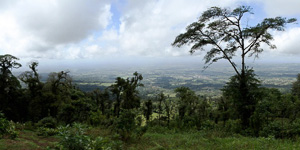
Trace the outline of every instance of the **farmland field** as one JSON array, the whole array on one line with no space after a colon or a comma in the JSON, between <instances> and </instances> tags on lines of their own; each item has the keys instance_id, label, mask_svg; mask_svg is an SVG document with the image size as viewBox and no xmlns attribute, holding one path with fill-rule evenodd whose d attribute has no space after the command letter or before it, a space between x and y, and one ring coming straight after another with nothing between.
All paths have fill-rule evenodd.
<instances>
[{"instance_id":1,"label":"farmland field","mask_svg":"<svg viewBox=\"0 0 300 150\"><path fill-rule=\"evenodd\" d=\"M85 91L90 91L96 88L103 89L113 84L116 77L121 77L125 78L130 76L136 71L142 74L144 78L142 82L146 85L140 89L141 95L151 96L161 90L171 97L175 96L173 91L176 87L185 86L190 88L195 91L199 95L209 96L213 97L221 94L220 90L234 73L232 68L230 66L221 64L215 64L203 71L203 65L195 64L182 64L151 65L138 66L136 67L122 66L124 67L101 68L93 70L75 71L71 72L74 82L79 88ZM296 79L296 75L300 72L300 64L254 64L253 68L258 77L262 82L263 87L276 88L283 92L289 92L291 85Z\"/></svg>"}]
</instances>

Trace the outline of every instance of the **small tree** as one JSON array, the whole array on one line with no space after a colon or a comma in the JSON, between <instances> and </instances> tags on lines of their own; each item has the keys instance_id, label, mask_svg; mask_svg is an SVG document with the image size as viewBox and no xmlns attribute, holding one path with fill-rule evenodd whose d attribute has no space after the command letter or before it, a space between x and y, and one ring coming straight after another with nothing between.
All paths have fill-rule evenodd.
<instances>
[{"instance_id":1,"label":"small tree","mask_svg":"<svg viewBox=\"0 0 300 150\"><path fill-rule=\"evenodd\" d=\"M114 105L114 115L118 117L119 117L120 112L121 100L122 102L121 94L123 90L126 83L125 79L121 78L122 77L117 77L115 82L116 83L112 85L111 84L110 89L112 93L115 97L115 101L116 101Z\"/></svg>"},{"instance_id":2,"label":"small tree","mask_svg":"<svg viewBox=\"0 0 300 150\"><path fill-rule=\"evenodd\" d=\"M169 97L169 96L168 94L168 99L164 101L165 111L167 119L167 124L169 128L169 126L171 118L171 114L173 110L174 106L172 102Z\"/></svg>"},{"instance_id":3,"label":"small tree","mask_svg":"<svg viewBox=\"0 0 300 150\"><path fill-rule=\"evenodd\" d=\"M139 93L137 89L138 87L142 87L144 86L141 82L143 79L142 75L136 72L132 74L134 75L134 77L128 78L126 79L126 83L123 89L124 90L122 94L123 98L122 108L124 109L128 109L139 108L140 106L140 97L138 95Z\"/></svg>"},{"instance_id":4,"label":"small tree","mask_svg":"<svg viewBox=\"0 0 300 150\"><path fill-rule=\"evenodd\" d=\"M186 32L178 35L172 45L179 47L192 44L190 51L190 53L194 53L197 50L205 50L206 46L211 46L209 50L204 57L205 63L208 64L205 68L216 61L223 59L227 60L234 70L239 80L239 91L241 94L240 101L249 101L249 97L247 97L249 90L246 83L246 71L247 67L245 63L245 59L248 55L250 57L254 55L256 58L263 50L260 44L267 44L272 49L277 47L270 42L273 38L273 37L269 30L283 31L286 24L295 22L296 18L288 19L282 17L270 18L266 18L261 22L254 26L248 26L248 23L243 23L243 17L248 14L252 14L252 8L247 6L241 6L233 10L225 9L217 7L213 7L204 12L197 21L191 24L186 28ZM241 55L241 67L240 70L232 58L237 54ZM248 126L249 114L241 118L244 126ZM246 27L242 25L247 24Z\"/></svg>"},{"instance_id":5,"label":"small tree","mask_svg":"<svg viewBox=\"0 0 300 150\"><path fill-rule=\"evenodd\" d=\"M166 97L163 93L162 91L161 94L160 92L157 96L158 106L158 113L159 125L161 125L161 117L163 110L163 104L166 100Z\"/></svg>"},{"instance_id":6,"label":"small tree","mask_svg":"<svg viewBox=\"0 0 300 150\"><path fill-rule=\"evenodd\" d=\"M197 105L198 101L198 97L196 96L195 92L190 89L187 87L179 87L174 90L176 93L176 97L180 98L179 99L178 104L178 108L179 118L182 120L185 116L186 114L190 116L193 115L194 115Z\"/></svg>"},{"instance_id":7,"label":"small tree","mask_svg":"<svg viewBox=\"0 0 300 150\"><path fill-rule=\"evenodd\" d=\"M119 117L119 114L121 110L120 108L127 109L139 108L140 106L140 97L138 96L138 92L139 93L137 89L138 87L142 87L143 85L141 82L143 79L142 75L136 72L132 74L134 75L134 77L128 78L126 80L120 77L117 77L115 83L116 84L111 85L110 88L111 91L115 97L116 101L115 105L114 106L114 112L117 117Z\"/></svg>"},{"instance_id":8,"label":"small tree","mask_svg":"<svg viewBox=\"0 0 300 150\"><path fill-rule=\"evenodd\" d=\"M143 112L147 122L149 121L151 116L153 112L153 106L151 98L150 100L146 101L144 104Z\"/></svg>"}]
</instances>

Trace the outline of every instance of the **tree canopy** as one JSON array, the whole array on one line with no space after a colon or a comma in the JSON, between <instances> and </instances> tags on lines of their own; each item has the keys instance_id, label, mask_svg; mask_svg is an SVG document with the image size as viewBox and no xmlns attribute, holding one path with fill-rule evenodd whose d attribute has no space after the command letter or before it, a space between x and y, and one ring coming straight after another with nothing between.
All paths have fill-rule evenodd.
<instances>
[{"instance_id":1,"label":"tree canopy","mask_svg":"<svg viewBox=\"0 0 300 150\"><path fill-rule=\"evenodd\" d=\"M245 63L245 58L255 56L257 58L262 51L263 53L262 44L266 44L272 49L277 47L271 43L273 37L269 30L283 31L287 24L295 22L295 18L288 19L283 17L267 18L253 26L248 25L248 23L244 23L244 17L248 14L253 14L251 6L241 6L231 10L226 8L212 7L204 12L202 14L197 21L192 23L186 28L186 32L178 35L172 45L174 46L181 47L184 45L192 45L190 49L190 53L194 53L196 50L200 50L204 51L209 48L204 58L206 64L205 69L211 64L219 60L224 59L230 63L234 70L237 76L237 86L238 86L236 94L241 96L235 96L237 104L247 104L237 110L239 114L242 114L241 118L244 128L249 127L249 119L255 110L250 107L256 105L255 99L253 100L251 92L253 87L248 84L249 76L247 77L248 69ZM241 56L241 68L239 69L233 58L240 53Z\"/></svg>"},{"instance_id":2,"label":"tree canopy","mask_svg":"<svg viewBox=\"0 0 300 150\"><path fill-rule=\"evenodd\" d=\"M175 40L172 44L174 46L181 47L184 45L193 45L190 49L190 53L193 53L197 50L206 50L208 45L211 46L204 57L205 63L208 64L206 67L215 62L221 59L227 60L232 66L238 76L241 76L241 72L245 71L245 57L247 56L252 57L254 54L256 58L263 51L262 46L263 43L268 45L272 49L277 47L270 42L273 40L273 36L269 31L271 30L284 31L286 24L295 22L297 20L294 18L288 19L281 17L270 18L266 18L261 22L256 25L252 26L248 25L244 26L243 17L248 14L253 14L251 7L247 6L241 6L231 10L226 8L212 7L204 12L202 14L197 21L193 23L186 27L186 32L181 34L177 36ZM241 70L240 72L236 64L233 60L233 57L238 54L241 54L242 63Z\"/></svg>"}]
</instances>

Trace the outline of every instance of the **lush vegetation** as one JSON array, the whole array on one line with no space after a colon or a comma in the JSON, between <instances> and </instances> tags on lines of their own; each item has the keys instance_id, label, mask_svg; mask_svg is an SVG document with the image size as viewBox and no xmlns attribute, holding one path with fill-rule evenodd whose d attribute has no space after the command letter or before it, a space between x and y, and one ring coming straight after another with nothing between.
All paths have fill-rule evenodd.
<instances>
[{"instance_id":1,"label":"lush vegetation","mask_svg":"<svg viewBox=\"0 0 300 150\"><path fill-rule=\"evenodd\" d=\"M195 43L190 52L193 52L208 44L215 46L204 56L208 64L224 59L228 60L236 72L221 89L221 96L215 98L199 95L188 87L180 86L173 89L175 96L171 96L161 91L147 95L141 95L140 92L144 87L142 74L135 72L129 78L118 77L106 88L97 89L87 92L80 90L74 83L68 71L52 72L45 81L41 80L37 62L30 62L29 71L21 73L17 78L11 70L21 67L17 57L8 54L0 56L0 137L1 135L0 146L6 149L18 149L18 145L31 149L45 148L50 149L94 150L109 149L230 149L234 148L239 149L293 149L299 147L297 143L300 132L300 73L292 86L291 92L282 93L279 89L263 87L253 70L246 67L244 60L246 54L255 55L262 52L259 43L263 42L274 48L269 42L272 38L267 29L283 30L285 24L294 22L294 19L276 18L268 18L256 26L242 29L240 25L240 20L244 13L250 13L250 7L240 7L232 11L214 7L203 13L198 22L194 23L187 28L187 32L178 36L173 44L179 46L189 43ZM239 71L232 61L232 57L240 47L242 54L242 67ZM173 79L167 76L156 79L163 82L169 82ZM231 43L224 48L217 44L218 40ZM250 46L245 46L244 40L250 40ZM39 143L36 139L43 139ZM237 18L234 22L231 18ZM208 21L218 18L212 22Z\"/></svg>"}]
</instances>

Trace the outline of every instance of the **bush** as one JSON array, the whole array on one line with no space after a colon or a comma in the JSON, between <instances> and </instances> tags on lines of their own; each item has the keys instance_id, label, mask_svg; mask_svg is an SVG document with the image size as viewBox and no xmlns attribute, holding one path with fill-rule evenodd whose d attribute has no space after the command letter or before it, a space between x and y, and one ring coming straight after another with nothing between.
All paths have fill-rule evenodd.
<instances>
[{"instance_id":1,"label":"bush","mask_svg":"<svg viewBox=\"0 0 300 150\"><path fill-rule=\"evenodd\" d=\"M216 126L215 122L214 122L210 120L206 120L202 122L201 125L201 129L204 130L210 130L216 128Z\"/></svg>"},{"instance_id":2,"label":"bush","mask_svg":"<svg viewBox=\"0 0 300 150\"><path fill-rule=\"evenodd\" d=\"M35 129L34 124L33 122L29 121L27 122L25 122L24 125L24 129L27 130L34 130Z\"/></svg>"},{"instance_id":3,"label":"bush","mask_svg":"<svg viewBox=\"0 0 300 150\"><path fill-rule=\"evenodd\" d=\"M300 135L300 119L299 118L295 120L294 120L292 124L291 125L291 129L289 131L292 137L299 137Z\"/></svg>"},{"instance_id":4,"label":"bush","mask_svg":"<svg viewBox=\"0 0 300 150\"><path fill-rule=\"evenodd\" d=\"M148 132L151 133L156 133L165 134L170 133L171 130L166 127L161 126L157 125L156 126L152 126L148 128Z\"/></svg>"},{"instance_id":5,"label":"bush","mask_svg":"<svg viewBox=\"0 0 300 150\"><path fill-rule=\"evenodd\" d=\"M101 125L105 126L109 126L113 124L113 122L114 118L108 118L104 115L102 114L100 110L96 111L98 112L91 112L91 116L90 114L88 121L90 125L97 126Z\"/></svg>"},{"instance_id":6,"label":"bush","mask_svg":"<svg viewBox=\"0 0 300 150\"><path fill-rule=\"evenodd\" d=\"M112 141L112 140L108 138L99 137L95 138L95 139L91 141L91 146L93 150L110 150L108 149L118 150L122 149L122 142L118 140L116 140Z\"/></svg>"},{"instance_id":7,"label":"bush","mask_svg":"<svg viewBox=\"0 0 300 150\"><path fill-rule=\"evenodd\" d=\"M146 132L147 128L148 127L143 127L139 126L140 122L139 119L136 119L137 113L132 110L123 110L120 115L119 118L116 119L112 127L112 130L119 134L121 139L121 140L126 141L131 140L129 139L134 138L138 139Z\"/></svg>"},{"instance_id":8,"label":"bush","mask_svg":"<svg viewBox=\"0 0 300 150\"><path fill-rule=\"evenodd\" d=\"M37 135L42 136L53 136L58 134L59 133L57 129L52 128L48 128L40 127L39 129L38 127L37 134Z\"/></svg>"},{"instance_id":9,"label":"bush","mask_svg":"<svg viewBox=\"0 0 300 150\"><path fill-rule=\"evenodd\" d=\"M46 117L42 119L36 124L38 127L51 128L56 128L57 124L57 120L54 118L50 116L51 117Z\"/></svg>"},{"instance_id":10,"label":"bush","mask_svg":"<svg viewBox=\"0 0 300 150\"><path fill-rule=\"evenodd\" d=\"M1 138L6 135L8 135L11 139L15 139L17 137L18 133L16 132L14 123L11 121L9 121L5 118L3 113L0 113L0 136Z\"/></svg>"},{"instance_id":11,"label":"bush","mask_svg":"<svg viewBox=\"0 0 300 150\"><path fill-rule=\"evenodd\" d=\"M284 120L280 119L282 120L274 120L274 121L269 123L268 125L263 127L263 128L259 133L260 136L267 137L284 138L290 138L291 136L289 132L289 130L291 127L290 123L288 121Z\"/></svg>"},{"instance_id":12,"label":"bush","mask_svg":"<svg viewBox=\"0 0 300 150\"><path fill-rule=\"evenodd\" d=\"M242 130L241 121L240 119L234 120L229 119L226 123L225 126L225 130L226 132L235 133L240 133Z\"/></svg>"},{"instance_id":13,"label":"bush","mask_svg":"<svg viewBox=\"0 0 300 150\"><path fill-rule=\"evenodd\" d=\"M97 137L94 139L84 134L87 127L83 125L78 123L74 123L71 128L70 126L64 126L58 127L58 131L61 136L62 136L62 140L53 148L61 150L63 149L74 150L113 150L111 149L117 150L122 149L122 144L123 143L118 140L114 140L113 142L110 138Z\"/></svg>"},{"instance_id":14,"label":"bush","mask_svg":"<svg viewBox=\"0 0 300 150\"><path fill-rule=\"evenodd\" d=\"M58 147L65 149L76 150L82 150L89 149L90 143L90 139L88 136L84 135L85 128L86 127L78 123L74 123L72 128L69 126L57 128L59 129L59 133L62 137L62 139L57 146Z\"/></svg>"}]
</instances>

